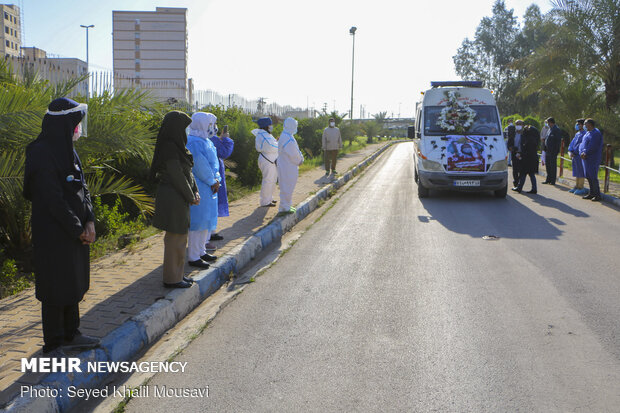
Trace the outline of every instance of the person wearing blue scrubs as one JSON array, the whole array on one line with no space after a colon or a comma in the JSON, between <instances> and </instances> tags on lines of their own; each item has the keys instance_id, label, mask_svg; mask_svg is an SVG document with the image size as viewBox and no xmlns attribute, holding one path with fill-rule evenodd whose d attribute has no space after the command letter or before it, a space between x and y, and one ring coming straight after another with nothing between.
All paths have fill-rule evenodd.
<instances>
[{"instance_id":1,"label":"person wearing blue scrubs","mask_svg":"<svg viewBox=\"0 0 620 413\"><path fill-rule=\"evenodd\" d=\"M579 154L579 147L586 132L584 125L585 119L577 119L575 126L576 133L568 148L569 155L572 160L572 174L576 180L576 186L568 191L577 195L584 195L588 193L588 190L584 188L585 174L582 161Z\"/></svg>"},{"instance_id":2,"label":"person wearing blue scrubs","mask_svg":"<svg viewBox=\"0 0 620 413\"><path fill-rule=\"evenodd\" d=\"M598 176L598 172L601 161L602 155L603 139L600 130L595 127L595 121L588 118L585 122L586 132L579 147L579 151L583 164L585 175L588 181L590 190L588 194L583 196L583 199L590 199L593 201L600 201L601 197Z\"/></svg>"},{"instance_id":3,"label":"person wearing blue scrubs","mask_svg":"<svg viewBox=\"0 0 620 413\"><path fill-rule=\"evenodd\" d=\"M188 245L188 257L189 265L201 268L209 268L208 262L216 259L215 255L207 254L205 246L211 233L217 227L218 211L218 191L220 186L221 178L219 171L219 161L216 148L209 138L215 133L215 126L216 118L212 113L198 112L192 115L192 122L189 126L187 148L193 155L194 163L192 171L195 177L201 200L200 205L191 205L190 210L190 223Z\"/></svg>"}]
</instances>

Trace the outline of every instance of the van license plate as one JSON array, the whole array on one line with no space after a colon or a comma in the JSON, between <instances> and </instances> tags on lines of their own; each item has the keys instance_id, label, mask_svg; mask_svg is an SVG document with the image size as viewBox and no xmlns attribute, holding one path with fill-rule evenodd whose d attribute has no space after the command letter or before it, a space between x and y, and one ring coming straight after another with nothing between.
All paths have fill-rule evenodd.
<instances>
[{"instance_id":1,"label":"van license plate","mask_svg":"<svg viewBox=\"0 0 620 413\"><path fill-rule=\"evenodd\" d=\"M478 180L455 180L454 183L455 186L459 186L463 187L465 186L469 187L476 186L480 186L480 181Z\"/></svg>"}]
</instances>

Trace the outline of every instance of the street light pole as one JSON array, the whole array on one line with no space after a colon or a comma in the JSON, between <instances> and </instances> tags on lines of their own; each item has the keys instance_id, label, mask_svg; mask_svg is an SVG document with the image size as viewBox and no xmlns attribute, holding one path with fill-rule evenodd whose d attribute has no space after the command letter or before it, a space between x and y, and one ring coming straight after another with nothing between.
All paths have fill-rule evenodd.
<instances>
[{"instance_id":1,"label":"street light pole","mask_svg":"<svg viewBox=\"0 0 620 413\"><path fill-rule=\"evenodd\" d=\"M354 80L354 62L355 40L355 33L357 29L354 25L353 27L350 28L350 35L351 33L353 39L352 48L352 72L351 93L351 99L350 114L350 118L352 122L353 120L353 102Z\"/></svg>"},{"instance_id":2,"label":"street light pole","mask_svg":"<svg viewBox=\"0 0 620 413\"><path fill-rule=\"evenodd\" d=\"M89 28L94 28L94 25L81 25L79 26L86 29L86 52L87 72L88 79L87 94L87 99L89 98L90 90L90 84L89 63Z\"/></svg>"}]
</instances>

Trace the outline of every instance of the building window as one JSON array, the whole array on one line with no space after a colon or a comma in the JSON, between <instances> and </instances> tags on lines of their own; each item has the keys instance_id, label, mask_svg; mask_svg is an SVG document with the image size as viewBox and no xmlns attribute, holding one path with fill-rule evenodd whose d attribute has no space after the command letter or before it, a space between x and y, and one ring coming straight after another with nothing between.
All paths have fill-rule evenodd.
<instances>
[{"instance_id":1,"label":"building window","mask_svg":"<svg viewBox=\"0 0 620 413\"><path fill-rule=\"evenodd\" d=\"M137 32L135 34L135 39L140 39L140 34L141 33Z\"/></svg>"},{"instance_id":2,"label":"building window","mask_svg":"<svg viewBox=\"0 0 620 413\"><path fill-rule=\"evenodd\" d=\"M135 50L138 51L140 50L140 45L141 44L137 43L135 45Z\"/></svg>"},{"instance_id":3,"label":"building window","mask_svg":"<svg viewBox=\"0 0 620 413\"><path fill-rule=\"evenodd\" d=\"M9 16L7 12L4 13L4 18L7 20L9 20Z\"/></svg>"},{"instance_id":4,"label":"building window","mask_svg":"<svg viewBox=\"0 0 620 413\"><path fill-rule=\"evenodd\" d=\"M8 40L6 40L6 47L10 47L10 41Z\"/></svg>"},{"instance_id":5,"label":"building window","mask_svg":"<svg viewBox=\"0 0 620 413\"><path fill-rule=\"evenodd\" d=\"M5 33L9 34L7 33L9 33L9 28L5 26Z\"/></svg>"}]
</instances>

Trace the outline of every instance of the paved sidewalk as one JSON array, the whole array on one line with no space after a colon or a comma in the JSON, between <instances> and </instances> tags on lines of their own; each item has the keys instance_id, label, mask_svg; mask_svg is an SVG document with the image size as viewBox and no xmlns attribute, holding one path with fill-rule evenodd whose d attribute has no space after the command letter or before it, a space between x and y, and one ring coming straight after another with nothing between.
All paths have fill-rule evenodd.
<instances>
[{"instance_id":1,"label":"paved sidewalk","mask_svg":"<svg viewBox=\"0 0 620 413\"><path fill-rule=\"evenodd\" d=\"M91 267L91 287L80 306L82 315L80 329L85 334L101 338L163 297L170 291L162 287L163 233L149 238L135 245L129 250L124 250L107 256L94 262ZM0 301L0 406L12 398L18 384L36 384L43 375L32 374L22 375L19 362L22 357L30 357L39 352L43 342L40 321L40 303L34 296L34 289L29 289L19 294ZM230 216L219 220L218 233L224 236L224 241L214 242L218 247L215 255L223 255L250 237L255 232L269 222L278 213L278 208L259 207L258 193L253 193L230 204ZM301 175L296 186L293 199L295 206L329 182L324 177L323 168L316 168ZM343 173L363 160L386 143L372 144L355 153L344 155L338 162L338 170ZM186 274L199 272L186 266Z\"/></svg>"}]
</instances>

